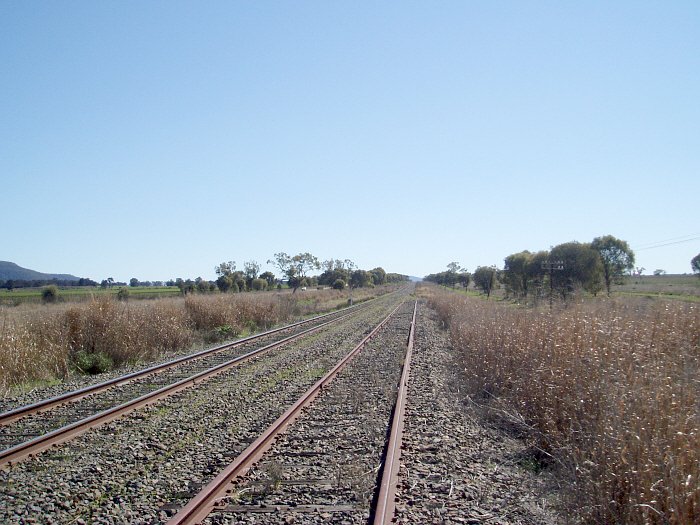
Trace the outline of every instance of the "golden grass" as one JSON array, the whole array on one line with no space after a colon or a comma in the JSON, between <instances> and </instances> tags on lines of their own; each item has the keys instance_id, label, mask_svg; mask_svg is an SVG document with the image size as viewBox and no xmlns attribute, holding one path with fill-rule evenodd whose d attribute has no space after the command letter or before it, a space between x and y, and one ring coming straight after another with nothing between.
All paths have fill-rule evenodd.
<instances>
[{"instance_id":1,"label":"golden grass","mask_svg":"<svg viewBox=\"0 0 700 525\"><path fill-rule=\"evenodd\" d=\"M570 481L570 500L581 523L684 524L700 522L700 307L694 304L609 300L594 301L555 310L518 308L434 290L431 302L450 331L451 338L463 364L467 386L474 399L488 400L528 427L537 446L557 461L559 473Z\"/></svg>"},{"instance_id":2,"label":"golden grass","mask_svg":"<svg viewBox=\"0 0 700 525\"><path fill-rule=\"evenodd\" d=\"M152 360L166 351L185 350L195 343L215 341L211 334L220 328L224 337L231 338L245 331L262 330L315 313L332 310L346 304L348 294L334 290L300 292L193 295L182 298L165 298L146 301L120 302L109 296L96 296L87 302L43 306L26 304L15 308L0 308L0 392L8 393L24 383L66 378L78 354L105 355L112 364ZM355 300L365 300L393 289L389 287L381 289L370 289L354 292Z\"/></svg>"}]
</instances>

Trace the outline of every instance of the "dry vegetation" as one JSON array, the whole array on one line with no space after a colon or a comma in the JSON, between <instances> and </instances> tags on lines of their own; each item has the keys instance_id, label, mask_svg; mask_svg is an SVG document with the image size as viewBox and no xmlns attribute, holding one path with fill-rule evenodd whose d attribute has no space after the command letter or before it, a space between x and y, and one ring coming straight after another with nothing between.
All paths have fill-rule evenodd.
<instances>
[{"instance_id":1,"label":"dry vegetation","mask_svg":"<svg viewBox=\"0 0 700 525\"><path fill-rule=\"evenodd\" d=\"M22 384L66 378L72 371L99 372L121 364L151 360L168 351L181 351L197 343L207 344L232 338L243 333L266 329L277 324L291 321L310 314L332 310L347 304L347 292L324 290L293 294L284 293L190 295L185 298L171 298L146 301L121 302L111 297L99 296L88 302L46 306L28 305L12 308L0 308L0 391L7 393ZM378 288L354 291L355 301L366 300L388 290Z\"/></svg>"},{"instance_id":2,"label":"dry vegetation","mask_svg":"<svg viewBox=\"0 0 700 525\"><path fill-rule=\"evenodd\" d=\"M696 304L610 300L592 301L559 309L529 309L433 289L430 300L449 330L455 348L459 348L468 390L474 401L525 429L535 448L571 488L568 500L577 519L582 523L681 524L700 523L700 307Z\"/></svg>"}]
</instances>

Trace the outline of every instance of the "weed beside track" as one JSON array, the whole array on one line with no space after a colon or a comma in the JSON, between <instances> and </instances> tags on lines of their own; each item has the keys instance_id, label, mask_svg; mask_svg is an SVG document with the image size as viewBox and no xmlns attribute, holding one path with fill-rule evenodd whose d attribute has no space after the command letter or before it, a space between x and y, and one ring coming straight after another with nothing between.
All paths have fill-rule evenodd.
<instances>
[{"instance_id":1,"label":"weed beside track","mask_svg":"<svg viewBox=\"0 0 700 525\"><path fill-rule=\"evenodd\" d=\"M464 380L473 400L522 430L534 443L545 466L551 464L571 488L571 504L582 522L642 524L665 523L678 524L697 523L700 517L700 309L697 305L661 302L650 305L617 301L604 301L551 310L517 308L434 290L431 302L450 332L452 343L461 353Z\"/></svg>"}]
</instances>

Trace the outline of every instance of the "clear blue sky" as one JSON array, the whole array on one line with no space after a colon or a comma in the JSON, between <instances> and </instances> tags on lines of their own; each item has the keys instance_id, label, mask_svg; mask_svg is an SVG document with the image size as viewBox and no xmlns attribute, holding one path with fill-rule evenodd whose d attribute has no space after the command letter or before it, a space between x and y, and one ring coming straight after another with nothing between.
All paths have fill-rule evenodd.
<instances>
[{"instance_id":1,"label":"clear blue sky","mask_svg":"<svg viewBox=\"0 0 700 525\"><path fill-rule=\"evenodd\" d=\"M4 0L0 5L0 211L2 226L1 258L39 271L69 273L96 279L214 277L214 265L226 260L264 262L278 252L310 252L321 258L352 258L359 266L422 276L457 261L472 271L478 265L502 264L508 254L611 234L628 241L633 248L694 239L636 252L639 267L690 273L690 260L700 249L700 2L175 2L25 2Z\"/></svg>"}]
</instances>

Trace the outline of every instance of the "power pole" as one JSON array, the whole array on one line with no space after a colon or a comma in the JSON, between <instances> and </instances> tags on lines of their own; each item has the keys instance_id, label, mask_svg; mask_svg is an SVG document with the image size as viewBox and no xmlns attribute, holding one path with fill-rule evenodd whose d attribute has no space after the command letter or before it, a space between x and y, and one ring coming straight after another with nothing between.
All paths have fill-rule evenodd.
<instances>
[{"instance_id":1,"label":"power pole","mask_svg":"<svg viewBox=\"0 0 700 525\"><path fill-rule=\"evenodd\" d=\"M552 309L553 303L553 271L559 271L564 270L564 260L547 260L541 263L541 268L549 272L550 293L549 300L550 310Z\"/></svg>"}]
</instances>

